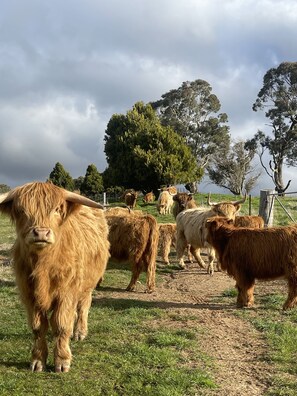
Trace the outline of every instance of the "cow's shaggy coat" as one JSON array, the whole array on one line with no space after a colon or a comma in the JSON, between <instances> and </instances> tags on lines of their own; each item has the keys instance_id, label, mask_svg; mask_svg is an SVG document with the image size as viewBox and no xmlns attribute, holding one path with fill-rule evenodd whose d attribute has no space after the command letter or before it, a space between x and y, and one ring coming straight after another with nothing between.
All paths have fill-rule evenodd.
<instances>
[{"instance_id":1,"label":"cow's shaggy coat","mask_svg":"<svg viewBox=\"0 0 297 396\"><path fill-rule=\"evenodd\" d=\"M200 249L205 247L208 248L208 260L209 258L208 272L213 275L214 269L213 264L216 256L214 250L207 240L207 235L206 222L208 218L218 215L223 215L228 218L233 219L240 209L240 203L244 201L244 200L233 202L227 202L215 203L209 208L200 208L188 209L181 212L176 216L177 230L177 244L176 242L177 257L180 266L184 268L185 266L183 258L183 253L187 245L191 245L190 251L195 258L201 268L205 268L205 264L200 254Z\"/></svg>"},{"instance_id":2,"label":"cow's shaggy coat","mask_svg":"<svg viewBox=\"0 0 297 396\"><path fill-rule=\"evenodd\" d=\"M241 215L243 216L236 216L234 220L234 225L237 227L260 228L264 228L264 221L262 217L260 216L245 216Z\"/></svg>"},{"instance_id":3,"label":"cow's shaggy coat","mask_svg":"<svg viewBox=\"0 0 297 396\"><path fill-rule=\"evenodd\" d=\"M158 224L159 232L159 250L163 261L168 265L170 264L169 258L169 254L172 246L175 247L176 245L176 224L174 223L160 223Z\"/></svg>"},{"instance_id":4,"label":"cow's shaggy coat","mask_svg":"<svg viewBox=\"0 0 297 396\"><path fill-rule=\"evenodd\" d=\"M7 194L0 196L0 211L9 215L16 226L17 237L13 250L13 260L17 284L21 298L27 310L28 321L34 336L31 365L32 371L42 371L45 367L48 354L46 335L50 323L55 340L54 355L55 372L69 371L72 356L69 344L71 335L76 339L84 339L87 334L87 321L93 290L103 276L109 256L108 228L102 209L97 209L100 205L76 194L68 192L50 183L30 183L23 186L15 188ZM95 207L94 208L83 206L79 203Z\"/></svg>"},{"instance_id":5,"label":"cow's shaggy coat","mask_svg":"<svg viewBox=\"0 0 297 396\"><path fill-rule=\"evenodd\" d=\"M129 262L132 266L132 275L131 280L126 289L128 291L134 291L141 272L147 271L146 284L146 292L152 292L155 287L155 280L156 260L158 244L158 227L156 219L152 215L139 213L139 211L127 213L117 209L109 209L105 214L109 227L109 232L110 250L111 258L120 262Z\"/></svg>"},{"instance_id":6,"label":"cow's shaggy coat","mask_svg":"<svg viewBox=\"0 0 297 396\"><path fill-rule=\"evenodd\" d=\"M292 226L264 228L263 229L241 228L236 228L226 218L217 217L207 220L208 238L208 242L214 246L219 256L222 269L236 280L236 286L238 290L237 307L251 307L254 303L254 288L256 279L265 280L275 279L281 277L286 277L288 284L288 296L283 308L285 309L294 307L297 303L297 226Z\"/></svg>"}]
</instances>

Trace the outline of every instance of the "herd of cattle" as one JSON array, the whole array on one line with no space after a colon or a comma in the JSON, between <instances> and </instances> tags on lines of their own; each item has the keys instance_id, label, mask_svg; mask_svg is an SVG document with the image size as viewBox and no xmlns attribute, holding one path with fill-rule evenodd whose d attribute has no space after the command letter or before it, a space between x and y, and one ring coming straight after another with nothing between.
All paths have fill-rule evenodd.
<instances>
[{"instance_id":1,"label":"herd of cattle","mask_svg":"<svg viewBox=\"0 0 297 396\"><path fill-rule=\"evenodd\" d=\"M10 217L16 228L16 240L13 250L13 259L16 281L34 337L31 362L31 371L42 371L45 367L48 354L46 335L50 324L55 339L54 360L56 372L69 372L71 362L70 337L80 341L86 337L88 329L88 314L94 289L102 280L109 259L130 262L132 266L132 276L127 291L133 291L142 271L146 271L146 292L152 292L155 287L156 257L159 249L165 263L169 264L169 254L171 246L175 247L180 268L185 268L184 254L187 250L190 261L195 259L200 267L207 268L200 254L202 248L207 249L208 261L207 271L213 275L215 259L219 269L225 271L235 279L238 292L237 307L252 306L254 301L253 293L256 278L264 280L285 277L288 283L288 296L283 308L293 308L297 302L297 227L293 226L265 228L263 220L260 216L238 216L241 206L247 197L231 202L211 202L208 196L208 207L198 207L191 194L177 192L175 187L164 188L160 193L156 204L159 215L173 212L175 223L158 223L155 217L140 210L135 210L137 194L134 190L128 190L123 198L127 207L105 208L100 204L80 195L62 189L50 183L34 182L18 187L0 196L0 211ZM155 198L152 192L143 197L143 202L154 202Z\"/></svg>"}]
</instances>

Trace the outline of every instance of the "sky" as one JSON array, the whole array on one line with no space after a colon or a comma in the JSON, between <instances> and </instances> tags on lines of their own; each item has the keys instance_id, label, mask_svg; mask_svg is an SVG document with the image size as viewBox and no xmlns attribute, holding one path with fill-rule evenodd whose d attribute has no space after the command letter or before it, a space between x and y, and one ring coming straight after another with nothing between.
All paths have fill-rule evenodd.
<instances>
[{"instance_id":1,"label":"sky","mask_svg":"<svg viewBox=\"0 0 297 396\"><path fill-rule=\"evenodd\" d=\"M104 136L107 124L113 114L125 114L138 101L148 102L160 99L162 94L181 86L183 81L206 80L221 103L221 112L227 112L231 136L234 140L252 138L258 129L265 130L267 122L262 112L253 112L252 107L263 84L264 73L285 61L297 61L297 2L292 0L62 0L43 1L39 0L1 0L0 8L0 183L12 187L36 180L45 181L58 161L75 178L85 175L88 164L95 164L99 172L103 172L107 165L104 150ZM284 182L292 178L291 191L297 191L296 169L290 168L284 171ZM257 189L273 189L274 185L269 177L263 174ZM200 187L215 192L217 188L204 182Z\"/></svg>"}]
</instances>

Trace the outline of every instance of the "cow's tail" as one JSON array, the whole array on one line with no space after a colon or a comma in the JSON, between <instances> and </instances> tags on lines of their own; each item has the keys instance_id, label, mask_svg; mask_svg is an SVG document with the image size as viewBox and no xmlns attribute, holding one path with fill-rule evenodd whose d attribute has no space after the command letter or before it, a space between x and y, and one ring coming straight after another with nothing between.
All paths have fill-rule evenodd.
<instances>
[{"instance_id":1,"label":"cow's tail","mask_svg":"<svg viewBox=\"0 0 297 396\"><path fill-rule=\"evenodd\" d=\"M157 222L154 217L150 215L146 215L146 218L149 224L149 235L144 253L143 254L143 261L146 265L146 270L147 274L146 281L146 292L150 293L154 290L155 286L156 261L158 245L159 233L158 226Z\"/></svg>"}]
</instances>

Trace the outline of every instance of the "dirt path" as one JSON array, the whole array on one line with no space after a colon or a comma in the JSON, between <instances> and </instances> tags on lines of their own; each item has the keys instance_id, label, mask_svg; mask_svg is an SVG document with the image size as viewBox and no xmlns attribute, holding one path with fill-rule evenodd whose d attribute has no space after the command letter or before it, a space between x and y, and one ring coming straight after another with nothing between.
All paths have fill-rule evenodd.
<instances>
[{"instance_id":1,"label":"dirt path","mask_svg":"<svg viewBox=\"0 0 297 396\"><path fill-rule=\"evenodd\" d=\"M149 294L143 293L145 285L139 285L136 293L130 293L118 291L108 291L104 290L103 294L105 298L139 299L145 301L156 302L156 307L160 307L177 313L186 310L191 316L195 316L198 320L183 324L187 326L202 326L205 330L199 341L201 345L201 351L214 358L215 366L211 373L220 389L208 391L202 395L239 396L247 394L251 396L262 396L269 386L270 381L273 371L267 360L267 347L261 334L250 324L234 315L236 311L235 304L235 298L230 300L230 306L221 302L222 292L234 287L234 281L224 273L216 272L213 277L198 269L194 263L187 270L177 271L172 275L165 275L165 279L157 288L156 292Z\"/></svg>"}]
</instances>

